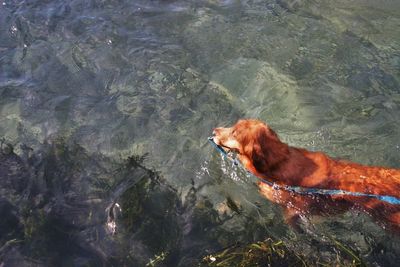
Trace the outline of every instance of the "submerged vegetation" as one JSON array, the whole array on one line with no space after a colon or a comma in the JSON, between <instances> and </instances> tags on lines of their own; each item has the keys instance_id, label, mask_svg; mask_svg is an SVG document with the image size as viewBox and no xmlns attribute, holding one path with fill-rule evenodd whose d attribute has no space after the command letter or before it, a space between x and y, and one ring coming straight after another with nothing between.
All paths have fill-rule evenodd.
<instances>
[{"instance_id":1,"label":"submerged vegetation","mask_svg":"<svg viewBox=\"0 0 400 267\"><path fill-rule=\"evenodd\" d=\"M317 257L311 261L310 259L298 252L291 250L282 240L274 241L271 238L242 246L238 245L228 248L216 253L214 253L203 258L201 266L218 267L246 267L250 266L254 267L273 266L280 266L284 267L293 266L301 266L305 267L310 266L338 266L355 267L366 266L355 253L336 240L336 248L337 256L334 261L325 262Z\"/></svg>"},{"instance_id":2,"label":"submerged vegetation","mask_svg":"<svg viewBox=\"0 0 400 267\"><path fill-rule=\"evenodd\" d=\"M167 200L169 194L174 200L174 192L168 193L169 186L164 191L160 189L163 183L156 173L143 166L143 157L133 156L127 160L115 161L100 155L89 155L85 149L76 144L68 144L64 139L56 139L43 145L39 151L25 148L26 154L20 156L14 153L11 145L2 145L0 152L0 188L1 192L0 207L1 221L0 260L7 266L28 264L32 261L39 266L66 264L72 265L83 264L93 266L106 263L147 262L146 254L126 260L122 257L115 257L114 253L126 253L128 249L124 236L115 237L107 233L107 207L120 200L124 215L118 219L116 212L113 219L122 225L119 230L125 229L126 237L130 237L126 232L137 233L155 252L167 249L169 240L176 240L172 236L163 238L162 234L166 229L177 230L167 225L154 228L163 230L152 235L157 239L155 243L144 236L141 229L156 219L166 221L164 217L158 215L154 208L149 207L149 201L155 201L157 192L164 192L164 196L158 195L163 201ZM169 202L164 203L166 208L175 207ZM160 239L168 243L159 243ZM112 247L117 245L118 249Z\"/></svg>"},{"instance_id":3,"label":"submerged vegetation","mask_svg":"<svg viewBox=\"0 0 400 267\"><path fill-rule=\"evenodd\" d=\"M254 243L244 246L235 246L231 248L224 249L223 251L206 256L203 260L203 266L217 266L221 267L236 266L244 267L249 266L308 266L301 257L292 252L284 245L283 241L279 241L275 242L270 239Z\"/></svg>"}]
</instances>

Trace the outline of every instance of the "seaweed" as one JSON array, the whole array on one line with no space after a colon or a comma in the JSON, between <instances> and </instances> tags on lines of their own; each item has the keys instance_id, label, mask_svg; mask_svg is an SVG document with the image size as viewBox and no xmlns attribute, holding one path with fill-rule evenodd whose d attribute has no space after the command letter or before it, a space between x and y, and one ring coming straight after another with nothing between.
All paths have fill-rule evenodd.
<instances>
[{"instance_id":1,"label":"seaweed","mask_svg":"<svg viewBox=\"0 0 400 267\"><path fill-rule=\"evenodd\" d=\"M343 244L336 240L333 240L337 253L336 262L326 262L318 260L316 261L312 260L311 257L295 251L288 246L283 240L275 240L271 238L267 238L266 240L252 243L245 245L234 245L203 257L202 262L198 265L202 267L208 266L211 267L231 267L235 266L240 267L255 266L305 266L347 266L356 267L365 266L365 264L357 254L357 253Z\"/></svg>"},{"instance_id":2,"label":"seaweed","mask_svg":"<svg viewBox=\"0 0 400 267\"><path fill-rule=\"evenodd\" d=\"M238 266L308 266L303 258L290 250L288 248L282 240L275 241L270 238L243 246L234 246L204 257L200 266L217 266L219 267Z\"/></svg>"}]
</instances>

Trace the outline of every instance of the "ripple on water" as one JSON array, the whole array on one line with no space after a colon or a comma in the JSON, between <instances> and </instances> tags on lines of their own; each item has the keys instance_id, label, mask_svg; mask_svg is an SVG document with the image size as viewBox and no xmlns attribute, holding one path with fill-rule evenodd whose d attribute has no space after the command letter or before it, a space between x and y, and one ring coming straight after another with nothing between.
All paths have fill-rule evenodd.
<instances>
[{"instance_id":1,"label":"ripple on water","mask_svg":"<svg viewBox=\"0 0 400 267\"><path fill-rule=\"evenodd\" d=\"M352 211L338 216L317 218L302 215L301 234L286 226L280 208L261 197L252 177L223 159L207 144L207 138L215 126L226 126L243 117L255 117L268 122L289 144L327 152L331 155L364 163L399 167L399 60L399 8L395 1L197 1L108 1L0 1L0 138L4 137L16 154L1 151L0 176L5 177L0 184L0 211L15 227L5 226L9 235L0 238L5 265L13 259L20 266L32 259L44 265L57 265L60 252L74 265L149 265L163 262L167 266L194 266L205 255L241 242L246 244L271 238L275 242L284 241L287 255L303 255L307 262L351 264L355 254L368 264L392 266L400 252L399 239L373 222L368 216ZM121 213L115 210L113 224L115 235L106 232L107 214L106 207L121 204ZM15 191L12 180L18 172L29 181ZM213 254L216 264L220 263L218 256Z\"/></svg>"}]
</instances>

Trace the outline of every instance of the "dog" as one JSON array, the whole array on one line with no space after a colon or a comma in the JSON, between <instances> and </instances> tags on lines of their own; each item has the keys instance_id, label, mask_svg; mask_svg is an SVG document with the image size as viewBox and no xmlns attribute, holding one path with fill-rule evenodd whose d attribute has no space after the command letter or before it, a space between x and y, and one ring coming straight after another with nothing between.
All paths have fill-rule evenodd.
<instances>
[{"instance_id":1,"label":"dog","mask_svg":"<svg viewBox=\"0 0 400 267\"><path fill-rule=\"evenodd\" d=\"M383 195L399 197L400 191L400 170L373 166L367 166L343 160L336 160L321 152L314 152L301 148L292 147L282 142L277 135L268 125L261 121L253 119L245 119L237 122L232 128L214 128L213 133L213 141L227 152L231 151L236 153L239 160L246 169L261 179L265 179L278 185L335 190L342 190L367 194ZM270 200L281 205L284 209L284 216L287 223L297 228L299 218L305 214L322 214L327 213L327 205L329 205L329 214L345 211L355 207L372 215L381 226L390 227L400 233L400 206L365 196L342 195L320 196L318 200L314 197L292 193L284 190L279 190L261 181L257 183L261 194Z\"/></svg>"}]
</instances>

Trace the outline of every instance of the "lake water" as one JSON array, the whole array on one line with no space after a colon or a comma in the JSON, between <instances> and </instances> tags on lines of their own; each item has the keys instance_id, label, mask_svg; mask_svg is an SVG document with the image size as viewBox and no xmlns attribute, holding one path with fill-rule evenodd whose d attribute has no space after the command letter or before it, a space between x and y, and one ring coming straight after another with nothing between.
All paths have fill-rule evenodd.
<instances>
[{"instance_id":1,"label":"lake water","mask_svg":"<svg viewBox=\"0 0 400 267\"><path fill-rule=\"evenodd\" d=\"M280 208L259 195L251 177L222 158L206 141L215 126L231 126L238 118L258 118L270 124L285 142L312 150L321 150L332 156L362 163L400 168L400 0L246 0L133 0L52 0L0 0L0 135L2 139L0 171L0 266L198 266L205 257L229 248L269 239L282 241L290 252L300 256L310 265L339 265L396 266L400 260L400 237L374 223L368 215L355 211L328 217L305 216L299 232L286 225Z\"/></svg>"}]
</instances>

